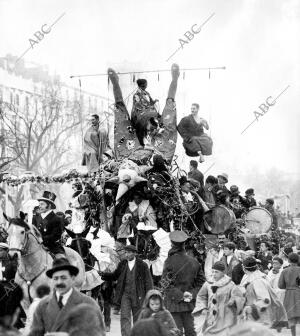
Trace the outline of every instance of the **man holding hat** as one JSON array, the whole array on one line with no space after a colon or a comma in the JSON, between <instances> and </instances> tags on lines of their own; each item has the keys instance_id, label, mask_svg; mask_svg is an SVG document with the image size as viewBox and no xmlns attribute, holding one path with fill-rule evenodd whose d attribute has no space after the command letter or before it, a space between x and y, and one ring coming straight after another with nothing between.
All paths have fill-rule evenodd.
<instances>
[{"instance_id":1,"label":"man holding hat","mask_svg":"<svg viewBox=\"0 0 300 336\"><path fill-rule=\"evenodd\" d=\"M230 277L226 275L226 269L225 264L221 261L216 261L212 267L213 273L213 283L205 282L197 295L196 304L193 314L194 316L198 316L203 313L205 317L205 321L202 328L203 335L225 335L227 331L237 323L237 316L242 311L245 301L243 294L239 288L233 282Z\"/></svg>"},{"instance_id":2,"label":"man holding hat","mask_svg":"<svg viewBox=\"0 0 300 336\"><path fill-rule=\"evenodd\" d=\"M46 275L52 280L54 289L53 294L43 298L37 307L34 314L32 326L28 336L42 336L48 332L68 332L66 325L67 320L70 310L81 303L85 303L94 307L102 318L98 305L93 299L81 293L74 288L74 280L79 271L78 268L70 264L66 258L60 258L53 261L52 268L46 271Z\"/></svg>"},{"instance_id":3,"label":"man holding hat","mask_svg":"<svg viewBox=\"0 0 300 336\"><path fill-rule=\"evenodd\" d=\"M195 300L198 292L205 279L199 263L196 259L186 254L184 245L188 237L185 232L176 230L170 233L169 237L171 241L172 246L168 254L168 258L165 260L163 273L162 276L162 283L167 283L164 293L166 307L171 313L176 323L178 329L182 332L184 331L185 336L195 336L194 323L192 312L195 306Z\"/></svg>"},{"instance_id":4,"label":"man holding hat","mask_svg":"<svg viewBox=\"0 0 300 336\"><path fill-rule=\"evenodd\" d=\"M119 306L121 306L121 317L120 321L121 325L121 332L122 336L129 336L132 324L131 320L133 317L133 324L137 321L146 293L153 288L153 281L148 266L144 261L137 257L137 250L135 246L131 245L124 246L124 248L126 255L126 259L120 262L116 270L112 273L100 273L103 280L110 281L117 281L115 296L115 303Z\"/></svg>"},{"instance_id":5,"label":"man holding hat","mask_svg":"<svg viewBox=\"0 0 300 336\"><path fill-rule=\"evenodd\" d=\"M63 224L61 219L53 211L56 207L55 203L56 195L52 192L48 191L44 191L42 197L38 199L39 203L39 213L33 217L33 224L37 227L41 234L43 241L44 246L48 248L50 252L54 254L56 258L63 257L65 256L65 252L61 244L61 238L63 231Z\"/></svg>"}]
</instances>

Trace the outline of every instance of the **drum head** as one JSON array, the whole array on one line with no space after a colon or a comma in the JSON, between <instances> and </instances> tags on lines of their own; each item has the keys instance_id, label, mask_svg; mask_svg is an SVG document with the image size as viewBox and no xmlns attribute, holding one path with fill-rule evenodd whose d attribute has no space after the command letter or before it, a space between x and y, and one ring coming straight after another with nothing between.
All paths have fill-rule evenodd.
<instances>
[{"instance_id":1,"label":"drum head","mask_svg":"<svg viewBox=\"0 0 300 336\"><path fill-rule=\"evenodd\" d=\"M245 220L245 227L249 229L252 234L263 234L267 233L270 229L272 224L272 216L265 208L259 207L253 207L249 209L249 210L243 217L244 222Z\"/></svg>"},{"instance_id":2,"label":"drum head","mask_svg":"<svg viewBox=\"0 0 300 336\"><path fill-rule=\"evenodd\" d=\"M214 234L224 233L226 231L231 227L234 222L235 224L235 217L234 212L223 206L215 206L209 213L205 214L204 219L206 223L211 229L210 231Z\"/></svg>"}]
</instances>

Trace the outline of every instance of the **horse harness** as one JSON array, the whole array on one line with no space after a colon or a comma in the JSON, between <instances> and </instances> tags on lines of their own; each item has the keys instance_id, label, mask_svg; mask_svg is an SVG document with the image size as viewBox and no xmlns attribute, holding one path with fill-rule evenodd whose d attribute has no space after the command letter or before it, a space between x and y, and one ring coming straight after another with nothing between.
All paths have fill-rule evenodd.
<instances>
[{"instance_id":1,"label":"horse harness","mask_svg":"<svg viewBox=\"0 0 300 336\"><path fill-rule=\"evenodd\" d=\"M19 270L20 269L17 269L17 273L23 281L25 281L27 288L28 297L31 304L33 300L30 293L30 289L34 281L47 269L47 265L45 265L42 269L41 271L40 271L34 276L30 279L26 279ZM10 250L20 252L22 256L27 256L31 254L33 254L38 251L37 250L27 254L23 254L26 249L29 239L28 240L28 235L30 234L38 241L39 245L40 243L37 238L33 233L29 231L29 232L26 233L24 243L23 243L21 248L19 249L15 248L11 248Z\"/></svg>"}]
</instances>

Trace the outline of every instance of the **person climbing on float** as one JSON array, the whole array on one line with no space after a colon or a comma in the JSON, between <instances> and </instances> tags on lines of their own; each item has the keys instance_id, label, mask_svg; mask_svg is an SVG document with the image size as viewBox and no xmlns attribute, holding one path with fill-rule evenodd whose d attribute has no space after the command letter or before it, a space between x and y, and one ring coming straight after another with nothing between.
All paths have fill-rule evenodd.
<instances>
[{"instance_id":1,"label":"person climbing on float","mask_svg":"<svg viewBox=\"0 0 300 336\"><path fill-rule=\"evenodd\" d=\"M199 156L199 163L205 162L204 155L212 155L212 150L213 142L211 138L204 132L204 127L207 131L209 128L207 121L199 116L199 104L193 103L191 107L191 113L189 116L182 118L180 122L177 127L179 133L183 139L183 146L185 149L187 155L193 157Z\"/></svg>"}]
</instances>

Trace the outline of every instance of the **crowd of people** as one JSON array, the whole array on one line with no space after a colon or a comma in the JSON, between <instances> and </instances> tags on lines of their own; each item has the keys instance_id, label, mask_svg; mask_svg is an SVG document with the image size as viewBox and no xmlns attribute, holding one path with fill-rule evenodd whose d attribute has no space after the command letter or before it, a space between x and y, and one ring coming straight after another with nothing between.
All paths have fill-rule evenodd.
<instances>
[{"instance_id":1,"label":"crowd of people","mask_svg":"<svg viewBox=\"0 0 300 336\"><path fill-rule=\"evenodd\" d=\"M268 197L264 204L256 204L254 188L247 189L243 197L237 185L230 185L227 172L203 177L196 160L191 160L188 175L179 170L177 178L171 172L171 163L176 144L170 143L169 161L159 154L156 136L167 131L165 113L160 116L154 108L156 102L146 90L148 81L139 79L137 90L133 97L132 125L127 127L128 133L134 127L141 146L121 160L117 160L109 145L107 130L100 128L99 116L93 115L91 121L92 125L85 134L83 162L90 174L86 179L75 178L73 185L74 193L68 210L61 212L56 209L56 195L49 191L44 191L32 213L22 213L20 218L8 219L8 236L1 234L0 335L17 335L40 336L44 335L97 336L110 332L112 307L120 317L120 332L122 336L182 336L274 335L289 327L293 336L300 321L300 259L297 243L293 238L285 239L285 246L281 245L274 199ZM191 115L185 117L176 125L175 96L180 67L172 65L172 78L167 99L168 118L175 121L169 125L171 135L176 127L183 140L183 145L188 156L199 157L200 163L204 161L204 156L212 153L213 140L203 131L209 127L207 122L199 116L199 105L195 103L191 108ZM244 216L256 206L267 214L268 223L251 219L261 234L255 237L248 226ZM117 73L109 68L109 78L113 84L116 108L128 114L119 85ZM36 251L26 250L33 239L35 245L47 250L45 265L36 265L28 262ZM67 246L78 252L84 269L68 260ZM85 280L78 290L78 276L84 272ZM27 260L28 269L22 269L22 258ZM122 148L125 138L114 149ZM20 302L31 301L29 308ZM22 245L16 245L16 234ZM34 273L35 266L41 266L38 272ZM48 262L52 258L52 267Z\"/></svg>"},{"instance_id":2,"label":"crowd of people","mask_svg":"<svg viewBox=\"0 0 300 336\"><path fill-rule=\"evenodd\" d=\"M24 335L43 335L48 332L65 332L71 335L103 335L110 330L111 316L111 305L115 308L114 313L120 314L121 336L138 335L204 335L234 335L235 330L243 325L251 330L262 327L244 322L251 321L279 332L286 327L290 327L292 336L296 335L296 326L300 321L299 301L300 297L300 260L295 239L289 238L285 246L279 249L279 253L275 255L271 245L268 241L262 241L255 251L248 245L240 250L225 231L214 236L217 240L207 243L202 259L194 253L195 249L190 243L193 232L186 230L174 230L167 234L171 246L163 263L161 274L155 273L153 265L140 253L136 238L136 227L132 226L127 235L118 237L119 230L115 230L117 235L109 234L99 227L99 223L87 228L91 245L105 234L110 237L109 244L102 243L102 249L109 245L118 250L120 262L113 270L97 268L97 272L104 283L101 285L102 303L78 291L74 286L74 280L78 272L78 268L70 264L65 255L64 246L67 242L65 228L72 226L73 208L64 213L56 210L54 193L45 191L39 199L39 207L35 209L32 222L39 231L44 245L52 254L54 258L52 268L45 271L50 281L39 286L36 290L33 301L28 311L25 326L17 319L23 294L14 280L17 265L10 266L11 260L2 272L1 291L1 332L17 333L13 326L17 325ZM256 205L254 189L247 189L243 198L236 185L227 188L228 175L224 173L216 177L209 176L204 180L204 175L197 169L198 163L192 160L190 164L190 170L187 176L179 180L182 198L187 198L191 190L197 192L209 211L217 205L227 206L238 220L247 209ZM133 202L137 207L130 209L130 219L138 216L138 223L142 222L153 230L158 230L154 208L147 202L142 213L136 210L144 201L141 193L137 192L133 197ZM266 199L265 207L272 215L276 228L276 216L273 199ZM2 265L7 258L9 245L5 242L0 245ZM28 216L24 215L20 225L29 231ZM204 232L208 228L199 221L195 224ZM123 218L127 216L129 212L125 211Z\"/></svg>"}]
</instances>

